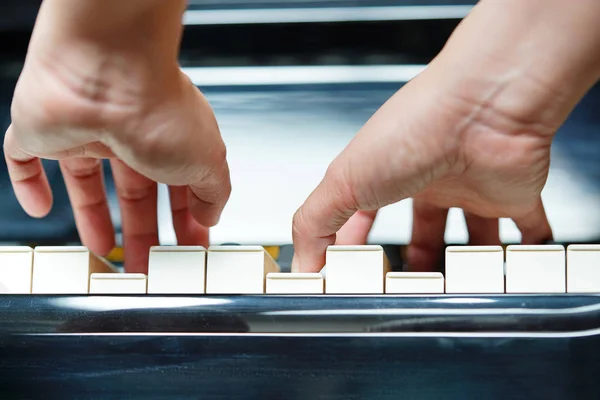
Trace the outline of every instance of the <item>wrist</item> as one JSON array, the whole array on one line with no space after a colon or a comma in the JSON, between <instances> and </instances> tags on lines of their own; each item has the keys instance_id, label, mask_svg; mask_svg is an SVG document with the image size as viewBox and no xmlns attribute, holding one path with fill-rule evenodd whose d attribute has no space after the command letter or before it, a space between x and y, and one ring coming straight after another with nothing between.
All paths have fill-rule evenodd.
<instances>
[{"instance_id":1,"label":"wrist","mask_svg":"<svg viewBox=\"0 0 600 400\"><path fill-rule=\"evenodd\" d=\"M163 97L167 91L180 84L180 71L177 58L181 29L181 18L185 1L175 0L129 0L123 3L112 0L45 0L40 11L32 37L22 76L26 76L25 82L36 81L43 92L56 92L56 98L68 99L68 104L80 104L72 114L86 116L85 121L95 121L94 125L102 125L105 121L97 119L108 110L127 110L128 116L133 112L144 112L143 108ZM112 113L107 119L114 120ZM51 105L53 99L47 99ZM79 112L83 109L90 112Z\"/></svg>"},{"instance_id":2,"label":"wrist","mask_svg":"<svg viewBox=\"0 0 600 400\"><path fill-rule=\"evenodd\" d=\"M483 0L461 24L438 57L432 64L429 73L435 75L441 91L445 94L451 93L450 101L469 110L463 111L484 123L494 122L492 129L522 133L528 131L553 135L581 98L600 78L600 16L600 2L595 1L569 2L563 0L501 1ZM448 79L448 73L452 73L452 79ZM456 96L460 101L455 103Z\"/></svg>"},{"instance_id":3,"label":"wrist","mask_svg":"<svg viewBox=\"0 0 600 400\"><path fill-rule=\"evenodd\" d=\"M144 59L148 62L165 62L176 63L178 54L182 28L181 20L186 4L186 0L129 0L125 2L114 0L45 0L40 9L31 41L30 51L55 57L54 52L60 57L63 50L87 52L87 56L93 58L97 55L103 58L108 54L122 57L129 61Z\"/></svg>"}]
</instances>

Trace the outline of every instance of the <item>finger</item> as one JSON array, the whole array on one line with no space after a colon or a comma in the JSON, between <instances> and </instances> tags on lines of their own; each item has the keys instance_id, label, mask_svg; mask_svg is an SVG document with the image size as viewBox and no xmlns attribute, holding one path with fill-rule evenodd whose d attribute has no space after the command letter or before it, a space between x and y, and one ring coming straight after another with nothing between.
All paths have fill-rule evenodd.
<instances>
[{"instance_id":1,"label":"finger","mask_svg":"<svg viewBox=\"0 0 600 400\"><path fill-rule=\"evenodd\" d=\"M299 271L314 271L323 268L326 248L335 242L335 234L357 210L375 210L414 196L452 168L457 159L459 143L456 136L447 134L459 121L453 113L440 112L433 105L436 91L434 83L435 76L428 78L429 73L424 71L387 101L375 114L331 165L322 181L295 214L293 225L293 235L296 254L293 262ZM398 114L399 109L411 111Z\"/></svg>"},{"instance_id":2,"label":"finger","mask_svg":"<svg viewBox=\"0 0 600 400\"><path fill-rule=\"evenodd\" d=\"M4 151L9 175L15 195L17 199L27 214L36 218L41 218L45 216L50 212L52 205L52 192L45 172L40 159L36 157L29 155L20 149L15 140L14 133L14 127L10 126L6 133L4 143Z\"/></svg>"},{"instance_id":3,"label":"finger","mask_svg":"<svg viewBox=\"0 0 600 400\"><path fill-rule=\"evenodd\" d=\"M157 194L157 184L130 168L121 161L113 159L111 163L121 214L125 255L125 268L127 272L138 273L147 273L150 246L159 245L158 234L157 207L158 203Z\"/></svg>"},{"instance_id":4,"label":"finger","mask_svg":"<svg viewBox=\"0 0 600 400\"><path fill-rule=\"evenodd\" d=\"M553 240L553 234L541 198L540 198L533 209L518 218L513 218L513 220L522 234L522 244L541 244Z\"/></svg>"},{"instance_id":5,"label":"finger","mask_svg":"<svg viewBox=\"0 0 600 400\"><path fill-rule=\"evenodd\" d=\"M89 158L71 158L59 162L74 214L77 227L83 244L99 255L107 255L115 246L115 234L106 195L102 165L102 160Z\"/></svg>"},{"instance_id":6,"label":"finger","mask_svg":"<svg viewBox=\"0 0 600 400\"><path fill-rule=\"evenodd\" d=\"M227 162L224 162L218 169L214 170L211 177L191 185L188 194L189 209L194 218L202 225L206 227L210 227L215 226L218 222L231 193L230 172Z\"/></svg>"},{"instance_id":7,"label":"finger","mask_svg":"<svg viewBox=\"0 0 600 400\"><path fill-rule=\"evenodd\" d=\"M473 246L484 245L500 245L499 226L499 222L497 218L483 218L473 214L465 212L465 219L469 235L469 244Z\"/></svg>"},{"instance_id":8,"label":"finger","mask_svg":"<svg viewBox=\"0 0 600 400\"><path fill-rule=\"evenodd\" d=\"M325 249L336 242L336 234L357 211L355 206L350 205L353 201L345 202L345 199L352 197L338 188L347 187L347 185L341 185L331 181L337 178L335 174L326 176L308 198L301 208L294 214L292 232L295 252L292 263L292 270L300 272L319 272L325 264Z\"/></svg>"},{"instance_id":9,"label":"finger","mask_svg":"<svg viewBox=\"0 0 600 400\"><path fill-rule=\"evenodd\" d=\"M417 198L413 203L413 216L412 237L407 252L408 264L407 269L411 271L420 272L435 271L440 259L443 255L445 244L444 237L448 213L448 209L439 208L428 204Z\"/></svg>"},{"instance_id":10,"label":"finger","mask_svg":"<svg viewBox=\"0 0 600 400\"><path fill-rule=\"evenodd\" d=\"M192 215L189 208L188 199L188 194L189 188L186 186L170 186L169 190L170 194L170 202L173 220L173 224L177 239L179 245L200 245L205 247L209 247L209 229L198 223Z\"/></svg>"},{"instance_id":11,"label":"finger","mask_svg":"<svg viewBox=\"0 0 600 400\"><path fill-rule=\"evenodd\" d=\"M353 215L345 225L337 232L335 244L338 245L363 245L367 243L367 239L374 222L377 215L377 211L359 211Z\"/></svg>"}]
</instances>

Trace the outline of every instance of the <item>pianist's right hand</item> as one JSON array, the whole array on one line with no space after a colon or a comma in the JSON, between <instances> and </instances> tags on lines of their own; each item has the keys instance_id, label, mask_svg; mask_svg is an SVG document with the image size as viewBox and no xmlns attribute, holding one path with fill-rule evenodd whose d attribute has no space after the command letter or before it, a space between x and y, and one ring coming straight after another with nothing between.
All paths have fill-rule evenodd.
<instances>
[{"instance_id":1,"label":"pianist's right hand","mask_svg":"<svg viewBox=\"0 0 600 400\"><path fill-rule=\"evenodd\" d=\"M408 253L408 264L414 270L430 270L443 250L446 218L449 207L458 207L465 210L471 244L499 244L498 217L512 218L522 233L523 244L541 243L553 237L540 196L549 171L551 144L556 131L584 94L600 77L600 0L587 0L571 2L563 0L481 0L457 29L443 50L422 74L402 88L372 117L344 151L332 162L324 178L295 215L293 229L295 251L293 270L317 271L324 266L326 246L337 244L364 244L378 209L407 198L414 198L413 233Z\"/></svg>"},{"instance_id":2,"label":"pianist's right hand","mask_svg":"<svg viewBox=\"0 0 600 400\"><path fill-rule=\"evenodd\" d=\"M121 209L127 270L131 272L147 271L148 247L158 244L156 182L169 184L174 225L179 243L208 245L208 227L216 224L230 193L230 180L223 141L211 109L201 93L180 71L177 58L185 0L44 0L38 17L24 68L17 85L12 104L12 123L5 137L4 148L10 176L16 196L27 213L35 217L43 217L51 209L52 195L39 158L59 159L83 244L103 256L115 246L114 233L104 188L100 158L110 158Z\"/></svg>"}]
</instances>

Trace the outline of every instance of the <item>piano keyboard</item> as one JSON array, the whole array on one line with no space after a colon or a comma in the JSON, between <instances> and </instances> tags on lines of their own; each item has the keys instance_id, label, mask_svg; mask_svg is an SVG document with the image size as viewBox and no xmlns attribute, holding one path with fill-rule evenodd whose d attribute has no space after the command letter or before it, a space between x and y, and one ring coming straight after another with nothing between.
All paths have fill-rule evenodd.
<instances>
[{"instance_id":1,"label":"piano keyboard","mask_svg":"<svg viewBox=\"0 0 600 400\"><path fill-rule=\"evenodd\" d=\"M398 399L398 393L408 393L410 398L598 399L600 392L600 295L600 245L475 247L447 247L444 273L390 271L384 250L378 246L329 247L323 273L283 273L275 258L261 246L161 247L151 248L147 275L120 273L82 247L0 248L0 286L5 293L0 295L0 386L6 398L40 398L50 392L62 398L87 398L92 394L100 398L186 398L200 393L203 398L280 399L329 398L337 400L355 398L358 391L370 399Z\"/></svg>"},{"instance_id":2,"label":"piano keyboard","mask_svg":"<svg viewBox=\"0 0 600 400\"><path fill-rule=\"evenodd\" d=\"M319 273L296 273L282 272L278 263L263 246L212 246L207 249L196 246L160 246L150 248L148 274L120 273L110 262L96 256L84 247L0 247L0 293L11 294L188 294L241 295L245 294L346 295L425 294L527 294L600 293L600 245L511 245L504 248L500 246L450 246L446 249L445 272L393 272L382 246L361 246L332 246L327 249L325 268Z\"/></svg>"}]
</instances>

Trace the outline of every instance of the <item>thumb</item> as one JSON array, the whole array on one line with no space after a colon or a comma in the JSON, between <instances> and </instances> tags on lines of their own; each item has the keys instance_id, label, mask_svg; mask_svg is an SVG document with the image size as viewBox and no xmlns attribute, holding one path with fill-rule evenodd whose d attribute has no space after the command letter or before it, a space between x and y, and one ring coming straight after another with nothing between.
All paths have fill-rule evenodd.
<instances>
[{"instance_id":1,"label":"thumb","mask_svg":"<svg viewBox=\"0 0 600 400\"><path fill-rule=\"evenodd\" d=\"M443 113L437 113L441 117L435 118L429 98L435 93L417 89L418 85L415 79L395 95L372 117L342 153L331 164L321 182L294 215L293 224L293 238L295 251L293 270L305 272L317 272L324 266L326 248L336 242L336 234L357 211L372 211L413 196L449 170L453 164L453 153L457 153L458 144L444 127L452 126L453 121L444 120ZM406 110L401 115L397 110Z\"/></svg>"}]
</instances>

